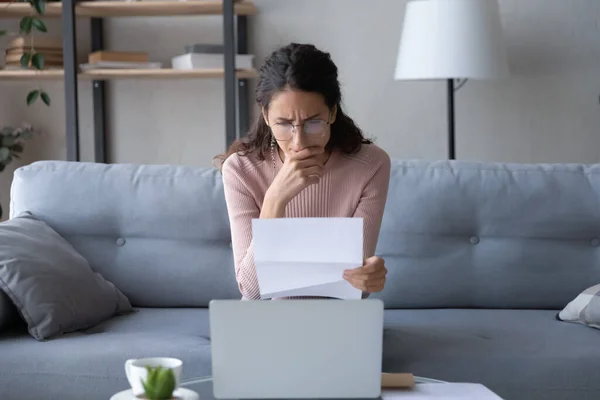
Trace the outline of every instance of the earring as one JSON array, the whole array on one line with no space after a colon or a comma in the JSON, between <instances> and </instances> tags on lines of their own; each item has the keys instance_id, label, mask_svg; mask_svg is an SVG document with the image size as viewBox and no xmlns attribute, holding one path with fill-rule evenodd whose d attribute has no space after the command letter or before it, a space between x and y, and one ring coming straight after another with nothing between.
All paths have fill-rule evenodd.
<instances>
[{"instance_id":1,"label":"earring","mask_svg":"<svg viewBox=\"0 0 600 400\"><path fill-rule=\"evenodd\" d=\"M276 168L275 157L275 150L276 140L272 133L271 135L271 156L273 168L274 172Z\"/></svg>"}]
</instances>

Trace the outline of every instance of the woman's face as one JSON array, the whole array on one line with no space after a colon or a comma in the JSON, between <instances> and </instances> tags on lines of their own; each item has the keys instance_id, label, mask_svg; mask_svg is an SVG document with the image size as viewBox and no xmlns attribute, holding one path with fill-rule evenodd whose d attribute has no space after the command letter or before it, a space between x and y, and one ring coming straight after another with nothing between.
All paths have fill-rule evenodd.
<instances>
[{"instance_id":1,"label":"woman's face","mask_svg":"<svg viewBox=\"0 0 600 400\"><path fill-rule=\"evenodd\" d=\"M324 149L329 141L331 133L329 125L335 121L336 109L330 110L321 94L288 89L276 93L272 98L268 110L263 110L263 117L273 133L281 150L287 158L308 147L316 147Z\"/></svg>"}]
</instances>

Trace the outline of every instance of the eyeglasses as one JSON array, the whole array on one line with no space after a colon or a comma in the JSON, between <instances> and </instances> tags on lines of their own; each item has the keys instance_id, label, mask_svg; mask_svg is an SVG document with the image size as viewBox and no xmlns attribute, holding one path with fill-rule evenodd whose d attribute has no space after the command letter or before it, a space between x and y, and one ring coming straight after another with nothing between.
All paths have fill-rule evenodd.
<instances>
[{"instance_id":1,"label":"eyeglasses","mask_svg":"<svg viewBox=\"0 0 600 400\"><path fill-rule=\"evenodd\" d=\"M302 126L302 132L306 135L312 138L318 137L324 134L329 123L327 121L316 119L306 121L302 124L296 125L289 123L277 123L271 126L272 132L276 139L283 141L290 140L297 131L297 126Z\"/></svg>"}]
</instances>

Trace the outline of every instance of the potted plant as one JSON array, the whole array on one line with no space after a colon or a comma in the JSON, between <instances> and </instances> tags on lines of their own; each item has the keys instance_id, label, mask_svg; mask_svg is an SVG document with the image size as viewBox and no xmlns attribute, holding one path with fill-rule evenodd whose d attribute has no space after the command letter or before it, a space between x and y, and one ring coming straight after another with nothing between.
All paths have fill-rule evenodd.
<instances>
[{"instance_id":1,"label":"potted plant","mask_svg":"<svg viewBox=\"0 0 600 400\"><path fill-rule=\"evenodd\" d=\"M154 368L147 366L147 379L142 382L145 392L144 399L151 400L168 400L173 399L173 395L176 385L176 380L172 369L159 366Z\"/></svg>"},{"instance_id":2,"label":"potted plant","mask_svg":"<svg viewBox=\"0 0 600 400\"><path fill-rule=\"evenodd\" d=\"M25 126L21 128L4 127L0 129L0 172L2 172L13 159L20 159L19 154L23 152L23 142L26 140L31 138L34 132L32 126ZM2 207L0 203L0 218L2 218Z\"/></svg>"}]
</instances>

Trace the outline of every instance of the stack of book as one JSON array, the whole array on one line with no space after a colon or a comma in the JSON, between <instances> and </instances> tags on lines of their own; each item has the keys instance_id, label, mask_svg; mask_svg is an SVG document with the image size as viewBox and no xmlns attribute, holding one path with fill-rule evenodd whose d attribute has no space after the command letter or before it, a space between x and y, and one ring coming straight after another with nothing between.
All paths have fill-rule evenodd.
<instances>
[{"instance_id":1,"label":"stack of book","mask_svg":"<svg viewBox=\"0 0 600 400\"><path fill-rule=\"evenodd\" d=\"M62 40L58 38L39 35L32 37L17 37L9 43L5 53L5 62L6 68L21 68L21 58L26 53L39 53L44 55L44 69L63 68L63 57ZM31 60L29 65L31 68Z\"/></svg>"},{"instance_id":2,"label":"stack of book","mask_svg":"<svg viewBox=\"0 0 600 400\"><path fill-rule=\"evenodd\" d=\"M154 62L150 62L148 53L142 52L107 51L106 51L97 51L88 55L88 64L82 64L80 68L84 71L95 69L144 69L161 68L162 63Z\"/></svg>"}]
</instances>

